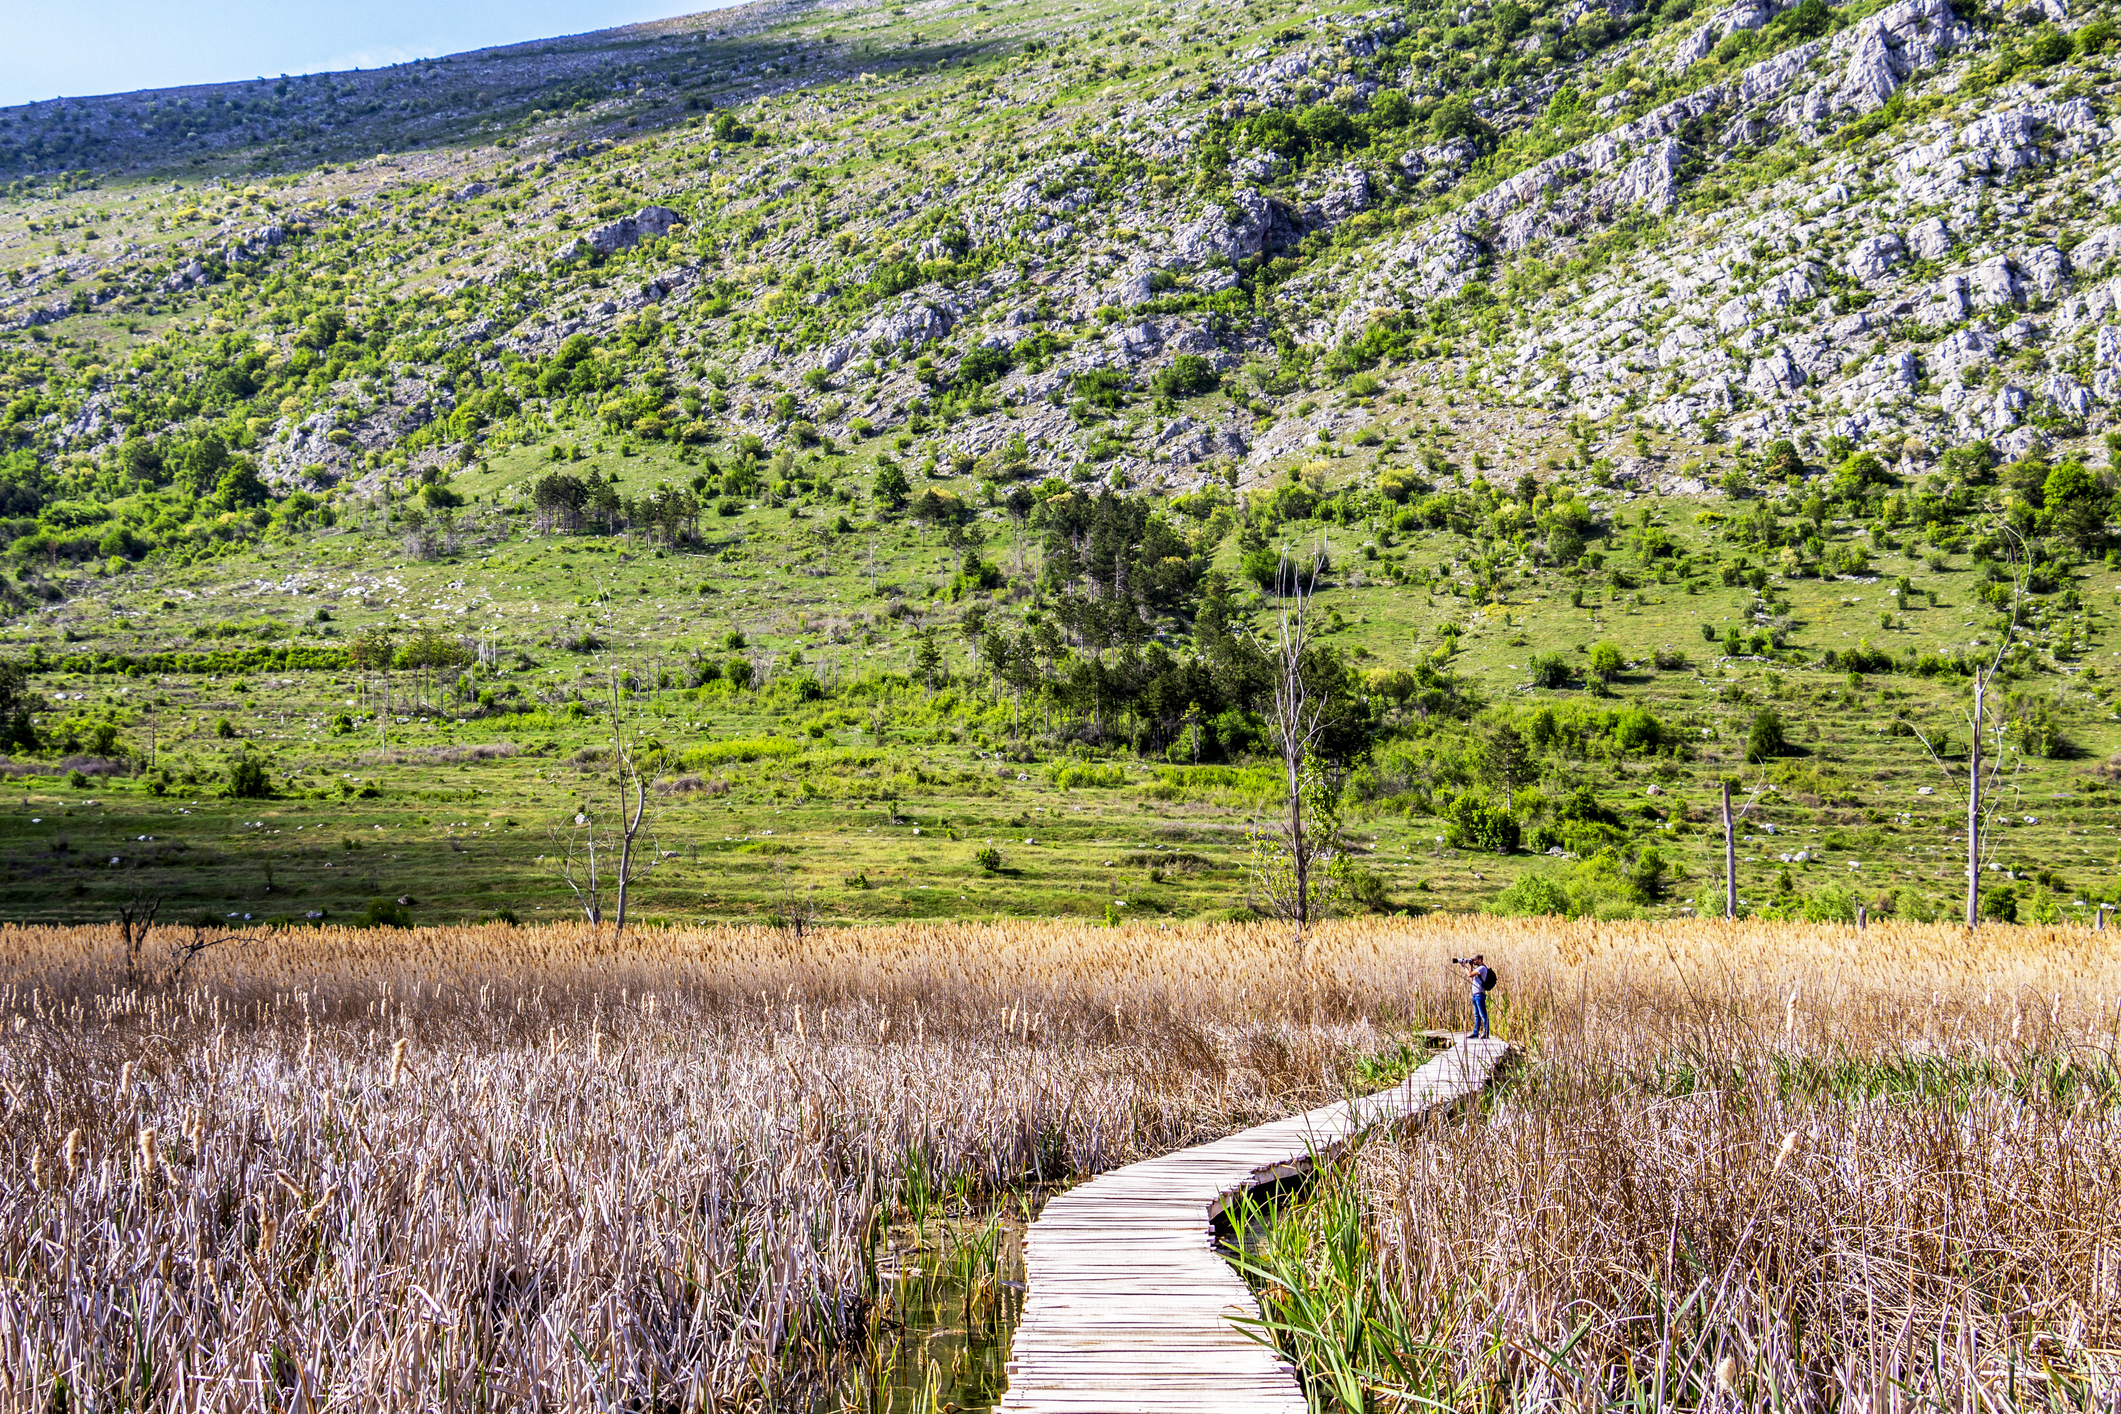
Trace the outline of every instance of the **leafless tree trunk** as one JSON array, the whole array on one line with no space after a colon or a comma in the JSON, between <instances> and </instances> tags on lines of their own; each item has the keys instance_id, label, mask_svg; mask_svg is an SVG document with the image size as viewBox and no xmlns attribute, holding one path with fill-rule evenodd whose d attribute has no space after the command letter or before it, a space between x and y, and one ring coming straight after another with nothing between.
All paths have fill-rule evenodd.
<instances>
[{"instance_id":1,"label":"leafless tree trunk","mask_svg":"<svg viewBox=\"0 0 2121 1414\"><path fill-rule=\"evenodd\" d=\"M1279 599L1274 640L1265 647L1273 669L1272 727L1281 759L1287 793L1286 814L1279 827L1289 875L1285 889L1269 889L1270 903L1292 923L1292 945L1300 963L1303 957L1305 929L1321 910L1316 870L1335 842L1319 838L1306 817L1305 776L1325 724L1326 705L1304 676L1303 661L1311 642L1309 606L1316 587L1320 561L1315 555L1302 570L1285 550L1278 566Z\"/></svg>"},{"instance_id":2,"label":"leafless tree trunk","mask_svg":"<svg viewBox=\"0 0 2121 1414\"><path fill-rule=\"evenodd\" d=\"M1730 782L1726 779L1721 782L1721 807L1724 836L1724 850L1726 874L1726 921L1735 921L1738 902L1736 871L1735 825L1751 812L1758 800L1760 788L1756 788L1743 807L1734 813L1732 808Z\"/></svg>"},{"instance_id":3,"label":"leafless tree trunk","mask_svg":"<svg viewBox=\"0 0 2121 1414\"><path fill-rule=\"evenodd\" d=\"M1735 921L1737 906L1736 861L1734 823L1729 780L1720 782L1721 790L1721 815L1724 833L1724 859L1726 870L1726 921Z\"/></svg>"},{"instance_id":4,"label":"leafless tree trunk","mask_svg":"<svg viewBox=\"0 0 2121 1414\"><path fill-rule=\"evenodd\" d=\"M1978 927L1979 911L1981 818L1981 740L1987 681L1985 676L1978 675L1975 680L1969 749L1967 805L1967 884L1964 914L1965 927Z\"/></svg>"},{"instance_id":5,"label":"leafless tree trunk","mask_svg":"<svg viewBox=\"0 0 2121 1414\"><path fill-rule=\"evenodd\" d=\"M601 925L603 876L600 870L597 827L594 817L588 810L576 812L572 829L562 842L557 827L553 832L556 845L561 845L555 870L574 894L588 921L595 928Z\"/></svg>"},{"instance_id":6,"label":"leafless tree trunk","mask_svg":"<svg viewBox=\"0 0 2121 1414\"><path fill-rule=\"evenodd\" d=\"M2015 640L2028 572L2028 554L2022 541L2013 533L2005 530L2014 550L2010 617L1992 657L1973 674L1973 708L1966 718L1969 728L1968 764L1963 785L1958 775L1944 763L1939 746L1918 731L1917 736L1951 786L1965 791L1967 844L1966 883L1964 923L1970 930L1980 924L1980 875L1991 836L1989 828L2002 798L1999 779L2009 752L2003 717L1999 716L1991 726L1986 717L1986 700L1989 686L2000 671ZM1984 730L1992 730L1996 737L1994 753L1987 764L1987 782L1983 780L1982 738Z\"/></svg>"},{"instance_id":7,"label":"leafless tree trunk","mask_svg":"<svg viewBox=\"0 0 2121 1414\"><path fill-rule=\"evenodd\" d=\"M616 668L608 677L617 797L617 828L600 829L593 806L577 812L564 840L558 827L553 832L558 850L554 870L575 895L592 927L601 925L607 896L613 904L615 932L624 933L632 885L655 868L659 858L650 835L649 795L664 763L660 752L646 752L630 733Z\"/></svg>"},{"instance_id":8,"label":"leafless tree trunk","mask_svg":"<svg viewBox=\"0 0 2121 1414\"><path fill-rule=\"evenodd\" d=\"M163 899L157 896L150 899L135 898L120 907L120 929L125 958L125 971L128 985L135 987L143 986L147 980L140 971L140 956Z\"/></svg>"},{"instance_id":9,"label":"leafless tree trunk","mask_svg":"<svg viewBox=\"0 0 2121 1414\"><path fill-rule=\"evenodd\" d=\"M617 767L621 831L616 886L616 933L624 933L630 886L636 879L651 871L659 860L652 846L645 861L636 868L636 852L647 816L648 794L662 763L660 752L644 762L637 742L629 741L620 697L617 670L613 669L609 677L614 748Z\"/></svg>"},{"instance_id":10,"label":"leafless tree trunk","mask_svg":"<svg viewBox=\"0 0 2121 1414\"><path fill-rule=\"evenodd\" d=\"M781 921L792 933L794 939L799 942L805 931L815 927L818 915L815 899L815 885L806 890L800 886L797 878L787 867L785 861L776 861L774 865L775 887L781 903L780 914Z\"/></svg>"}]
</instances>

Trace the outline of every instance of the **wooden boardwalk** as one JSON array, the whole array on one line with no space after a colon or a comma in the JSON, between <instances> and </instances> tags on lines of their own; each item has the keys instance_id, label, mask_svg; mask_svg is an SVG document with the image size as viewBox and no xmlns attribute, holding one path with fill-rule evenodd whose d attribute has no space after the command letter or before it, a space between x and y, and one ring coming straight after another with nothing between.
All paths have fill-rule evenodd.
<instances>
[{"instance_id":1,"label":"wooden boardwalk","mask_svg":"<svg viewBox=\"0 0 2121 1414\"><path fill-rule=\"evenodd\" d=\"M1246 1284L1216 1251L1212 1219L1233 1196L1261 1183L1298 1174L1367 1128L1457 1100L1485 1085L1508 1048L1501 1041L1461 1039L1396 1087L1361 1099L1345 1101L1107 1173L1050 1200L1025 1237L1027 1297L1008 1361L1009 1387L1000 1409L1023 1414L1305 1414L1306 1403L1288 1363L1230 1319L1260 1314Z\"/></svg>"}]
</instances>

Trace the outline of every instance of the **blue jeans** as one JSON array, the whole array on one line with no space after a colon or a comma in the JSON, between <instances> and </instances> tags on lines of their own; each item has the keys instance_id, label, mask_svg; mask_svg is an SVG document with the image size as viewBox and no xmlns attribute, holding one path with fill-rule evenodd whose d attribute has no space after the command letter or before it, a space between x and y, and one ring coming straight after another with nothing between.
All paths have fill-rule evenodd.
<instances>
[{"instance_id":1,"label":"blue jeans","mask_svg":"<svg viewBox=\"0 0 2121 1414\"><path fill-rule=\"evenodd\" d=\"M1487 995L1485 991L1475 987L1472 995L1475 1024L1474 1035L1478 1037L1486 1037L1489 1033L1489 1024Z\"/></svg>"}]
</instances>

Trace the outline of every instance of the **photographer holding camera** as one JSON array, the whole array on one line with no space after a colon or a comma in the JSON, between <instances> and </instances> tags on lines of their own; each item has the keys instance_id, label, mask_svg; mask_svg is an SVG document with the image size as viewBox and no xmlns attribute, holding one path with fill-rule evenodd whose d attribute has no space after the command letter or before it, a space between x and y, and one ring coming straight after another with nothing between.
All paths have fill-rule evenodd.
<instances>
[{"instance_id":1,"label":"photographer holding camera","mask_svg":"<svg viewBox=\"0 0 2121 1414\"><path fill-rule=\"evenodd\" d=\"M1452 958L1451 962L1471 981L1475 1028L1467 1039L1486 1039L1489 1035L1487 995L1497 984L1498 979L1494 969L1486 965L1483 955L1477 954L1466 958Z\"/></svg>"}]
</instances>

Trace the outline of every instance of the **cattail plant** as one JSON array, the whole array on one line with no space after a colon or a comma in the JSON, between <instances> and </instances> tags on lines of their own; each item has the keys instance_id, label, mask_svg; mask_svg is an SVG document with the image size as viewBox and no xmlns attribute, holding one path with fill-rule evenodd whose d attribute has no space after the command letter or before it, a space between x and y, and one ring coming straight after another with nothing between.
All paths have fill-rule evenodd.
<instances>
[{"instance_id":1,"label":"cattail plant","mask_svg":"<svg viewBox=\"0 0 2121 1414\"><path fill-rule=\"evenodd\" d=\"M2080 1349L2121 1347L2103 1327L2120 1262L2107 1141L2106 1069L2121 971L2089 931L1871 927L1862 969L1845 966L1847 930L1788 924L1578 923L1440 917L1336 921L1310 930L1301 964L1274 931L1234 924L1107 928L1043 922L919 923L871 929L629 928L622 944L585 927L266 930L200 957L181 991L139 992L113 929L0 929L0 1270L0 1404L22 1408L759 1409L823 1399L862 1351L879 1233L915 1207L1030 1193L1337 1098L1417 1030L1463 1024L1461 982L1442 959L1481 950L1503 970L1493 1027L1525 1056L1492 1105L1364 1151L1356 1213L1376 1290L1435 1317L1446 1351L1506 1350L1481 1332L1518 1330L1560 1349L1559 1311L1607 1311L1574 1350L1593 1375L1568 1398L1592 1401L1606 1373L1642 1365L1636 1320L1662 1311L1629 1272L1687 1289L1668 1240L1673 1211L1700 1221L1698 1260L1734 1272L1710 1341L1683 1368L1697 1393L1735 1353L1743 1392L1792 1387L1773 1292L1806 1292L1804 1347L1849 1351L1870 1331L1859 1273L1939 1232L2022 1287L2061 1340L2084 1311ZM1951 1169L1981 1161L1983 1204L1939 1209ZM2033 1244L2006 1205L2039 1198L2063 1217ZM1931 1324L1995 1353L2007 1330ZM1941 1286L1900 1301L1926 1319L1944 1307ZM1884 1236L1868 1246L1835 1213L1874 1219ZM1458 1375L1493 1383L1499 1372L1467 1356ZM114 1292L152 1319L110 1319ZM1805 1097L1848 1089L1842 1111Z\"/></svg>"}]
</instances>

